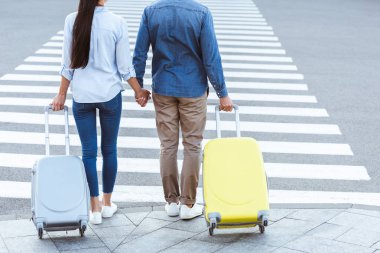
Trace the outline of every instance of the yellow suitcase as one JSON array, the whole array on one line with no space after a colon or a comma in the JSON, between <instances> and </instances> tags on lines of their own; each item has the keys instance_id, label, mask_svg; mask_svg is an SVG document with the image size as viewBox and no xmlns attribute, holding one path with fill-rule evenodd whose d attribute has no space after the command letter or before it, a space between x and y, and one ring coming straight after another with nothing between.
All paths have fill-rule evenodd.
<instances>
[{"instance_id":1,"label":"yellow suitcase","mask_svg":"<svg viewBox=\"0 0 380 253\"><path fill-rule=\"evenodd\" d=\"M265 228L268 224L269 210L267 179L263 163L262 153L256 140L252 138L246 138L240 137L239 108L235 105L237 138L221 138L219 105L215 107L216 113L216 121L218 138L210 141L206 145L204 149L203 166L203 192L205 204L205 218L209 229L209 233L212 237L215 228L227 228L250 227L259 226L261 234L265 232Z\"/></svg>"}]
</instances>

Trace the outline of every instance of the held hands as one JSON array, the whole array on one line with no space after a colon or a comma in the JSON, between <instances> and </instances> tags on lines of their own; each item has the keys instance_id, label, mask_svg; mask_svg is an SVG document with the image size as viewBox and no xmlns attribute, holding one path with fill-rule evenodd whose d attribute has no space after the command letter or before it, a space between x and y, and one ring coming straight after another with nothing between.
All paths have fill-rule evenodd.
<instances>
[{"instance_id":1,"label":"held hands","mask_svg":"<svg viewBox=\"0 0 380 253\"><path fill-rule=\"evenodd\" d=\"M225 96L227 97L220 98L220 102L219 109L223 111L230 112L233 110L233 103L229 96Z\"/></svg>"},{"instance_id":2,"label":"held hands","mask_svg":"<svg viewBox=\"0 0 380 253\"><path fill-rule=\"evenodd\" d=\"M138 92L135 93L135 97L136 101L141 107L145 107L148 102L151 98L151 92L145 89L141 88Z\"/></svg>"},{"instance_id":3,"label":"held hands","mask_svg":"<svg viewBox=\"0 0 380 253\"><path fill-rule=\"evenodd\" d=\"M51 102L52 110L55 111L59 111L64 109L65 99L66 101L66 95L58 94L58 95L54 97L52 103Z\"/></svg>"}]
</instances>

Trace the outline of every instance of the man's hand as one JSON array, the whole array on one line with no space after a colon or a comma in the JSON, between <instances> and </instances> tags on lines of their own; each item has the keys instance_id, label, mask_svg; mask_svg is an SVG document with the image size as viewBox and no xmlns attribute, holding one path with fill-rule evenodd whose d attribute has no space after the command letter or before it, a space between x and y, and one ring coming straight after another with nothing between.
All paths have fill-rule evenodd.
<instances>
[{"instance_id":1,"label":"man's hand","mask_svg":"<svg viewBox=\"0 0 380 253\"><path fill-rule=\"evenodd\" d=\"M135 95L136 102L142 107L145 107L148 102L151 98L151 92L145 89L140 89L139 92L136 92Z\"/></svg>"},{"instance_id":2,"label":"man's hand","mask_svg":"<svg viewBox=\"0 0 380 253\"><path fill-rule=\"evenodd\" d=\"M230 112L233 110L233 104L232 100L228 97L230 96L225 96L227 97L220 98L220 102L219 109L223 111Z\"/></svg>"},{"instance_id":3,"label":"man's hand","mask_svg":"<svg viewBox=\"0 0 380 253\"><path fill-rule=\"evenodd\" d=\"M54 97L52 103L51 102L52 110L55 111L59 111L64 109L65 99L66 101L66 95L60 94L58 94L58 95Z\"/></svg>"}]
</instances>

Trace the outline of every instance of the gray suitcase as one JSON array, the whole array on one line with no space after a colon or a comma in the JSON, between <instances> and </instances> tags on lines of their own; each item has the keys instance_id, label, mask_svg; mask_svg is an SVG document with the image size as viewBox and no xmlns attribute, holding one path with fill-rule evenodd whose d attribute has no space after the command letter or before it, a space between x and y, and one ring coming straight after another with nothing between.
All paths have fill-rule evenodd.
<instances>
[{"instance_id":1,"label":"gray suitcase","mask_svg":"<svg viewBox=\"0 0 380 253\"><path fill-rule=\"evenodd\" d=\"M64 107L65 125L65 141L66 155L58 156L50 156L49 129L49 113L51 106L45 107L45 136L46 156L38 160L34 165L32 171L32 184L31 201L32 219L37 229L39 238L42 239L43 231L63 231L79 229L80 235L83 236L88 224L89 216L89 191L85 171L82 160L78 157L69 155L69 135L68 112L67 106Z\"/></svg>"}]
</instances>

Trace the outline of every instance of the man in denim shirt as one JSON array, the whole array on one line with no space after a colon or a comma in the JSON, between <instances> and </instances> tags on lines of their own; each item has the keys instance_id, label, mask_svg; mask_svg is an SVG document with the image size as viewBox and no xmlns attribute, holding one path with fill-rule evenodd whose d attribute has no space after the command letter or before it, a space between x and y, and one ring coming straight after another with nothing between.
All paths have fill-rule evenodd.
<instances>
[{"instance_id":1,"label":"man in denim shirt","mask_svg":"<svg viewBox=\"0 0 380 253\"><path fill-rule=\"evenodd\" d=\"M145 8L142 18L137 38L133 61L138 81L143 87L143 77L145 73L147 54L151 45L153 50L152 69L152 80L153 100L156 112L156 122L158 135L161 143L160 168L166 203L165 210L169 216L178 216L182 219L191 219L202 214L203 208L196 204L196 191L198 184L201 159L203 135L206 123L207 109L208 78L220 100L220 109L226 111L232 111L232 102L228 95L223 73L222 66L213 24L212 16L208 8L193 0L160 0ZM182 133L184 152L184 157L180 183L178 174L177 157L180 127Z\"/></svg>"}]
</instances>

